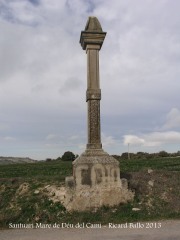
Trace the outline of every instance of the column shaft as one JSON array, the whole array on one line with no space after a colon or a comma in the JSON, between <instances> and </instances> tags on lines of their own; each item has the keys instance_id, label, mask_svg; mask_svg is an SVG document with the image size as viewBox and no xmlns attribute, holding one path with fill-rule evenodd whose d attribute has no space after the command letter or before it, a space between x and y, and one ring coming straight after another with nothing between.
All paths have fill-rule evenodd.
<instances>
[{"instance_id":1,"label":"column shaft","mask_svg":"<svg viewBox=\"0 0 180 240\"><path fill-rule=\"evenodd\" d=\"M102 148L101 140L100 125L100 101L98 100L89 100L88 103L88 141L87 148L99 149Z\"/></svg>"},{"instance_id":2,"label":"column shaft","mask_svg":"<svg viewBox=\"0 0 180 240\"><path fill-rule=\"evenodd\" d=\"M100 106L101 94L99 76L99 51L100 47L97 45L88 45L86 49L87 53L87 92L86 99L88 106L88 141L87 148L89 149L94 148L92 149L97 149L102 148L101 140L100 119Z\"/></svg>"}]
</instances>

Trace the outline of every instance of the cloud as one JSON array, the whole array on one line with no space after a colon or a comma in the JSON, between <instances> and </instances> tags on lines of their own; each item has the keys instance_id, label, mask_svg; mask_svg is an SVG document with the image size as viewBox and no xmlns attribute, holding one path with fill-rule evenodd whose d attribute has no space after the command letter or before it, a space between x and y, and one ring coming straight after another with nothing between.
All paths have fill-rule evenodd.
<instances>
[{"instance_id":1,"label":"cloud","mask_svg":"<svg viewBox=\"0 0 180 240\"><path fill-rule=\"evenodd\" d=\"M73 135L69 137L69 140L74 141L76 141L81 137L77 135Z\"/></svg>"},{"instance_id":2,"label":"cloud","mask_svg":"<svg viewBox=\"0 0 180 240\"><path fill-rule=\"evenodd\" d=\"M40 4L40 0L28 0L29 2L36 6L38 6Z\"/></svg>"},{"instance_id":3,"label":"cloud","mask_svg":"<svg viewBox=\"0 0 180 240\"><path fill-rule=\"evenodd\" d=\"M168 131L164 132L155 132L145 135L144 136L145 140L145 144L143 145L147 146L151 146L167 144L169 143L170 144L176 144L180 142L180 132L172 131Z\"/></svg>"},{"instance_id":4,"label":"cloud","mask_svg":"<svg viewBox=\"0 0 180 240\"><path fill-rule=\"evenodd\" d=\"M133 135L125 135L123 136L124 140L123 141L124 145L129 145L127 144L136 145L140 145L144 144L145 140L137 136Z\"/></svg>"},{"instance_id":5,"label":"cloud","mask_svg":"<svg viewBox=\"0 0 180 240\"><path fill-rule=\"evenodd\" d=\"M102 135L102 143L104 147L109 147L113 145L116 145L116 141L113 136L108 136L104 133L100 134Z\"/></svg>"},{"instance_id":6,"label":"cloud","mask_svg":"<svg viewBox=\"0 0 180 240\"><path fill-rule=\"evenodd\" d=\"M176 128L180 128L180 110L176 108L172 108L170 112L167 115L165 124L162 127L163 131L164 130Z\"/></svg>"},{"instance_id":7,"label":"cloud","mask_svg":"<svg viewBox=\"0 0 180 240\"><path fill-rule=\"evenodd\" d=\"M4 136L13 136L17 140L11 143L14 147L9 150L9 143L0 146L0 151L5 154L37 156L41 159L47 157L51 154L57 156L70 148L75 152L78 146L86 146L86 102L85 95L87 83L87 54L82 49L79 43L80 32L84 29L88 16L93 15L98 17L103 29L107 34L100 53L100 84L102 92L101 111L103 133L102 142L112 153L123 152L126 148L121 141L123 135L126 145L129 141L136 146L147 146L167 144L171 150L173 141L177 143L179 128L179 110L177 104L180 100L179 94L180 84L179 78L180 74L179 62L180 58L180 17L179 13L180 1L147 1L113 0L113 2L106 0L91 0L87 1L81 0L38 0L0 0L0 7L0 95L0 128ZM52 151L46 149L45 144L45 143L54 143ZM166 122L162 123L164 116L168 112ZM70 139L70 136L78 136L78 139ZM56 133L57 139L49 135ZM171 140L167 141L163 141L167 136ZM4 123L9 127L5 127Z\"/></svg>"},{"instance_id":8,"label":"cloud","mask_svg":"<svg viewBox=\"0 0 180 240\"><path fill-rule=\"evenodd\" d=\"M140 146L149 147L161 146L165 144L178 144L180 141L180 132L171 131L167 131L165 132L154 132L147 134L143 134L140 136L130 135L126 135L122 138L124 138L123 142L125 146L126 145L129 144L133 146L134 145Z\"/></svg>"},{"instance_id":9,"label":"cloud","mask_svg":"<svg viewBox=\"0 0 180 240\"><path fill-rule=\"evenodd\" d=\"M46 140L52 140L56 139L57 136L54 134L50 134L46 136Z\"/></svg>"},{"instance_id":10,"label":"cloud","mask_svg":"<svg viewBox=\"0 0 180 240\"><path fill-rule=\"evenodd\" d=\"M0 4L0 16L1 18L13 23L23 24L31 26L34 26L38 24L41 20L41 15L38 14L38 10L40 10L36 7L41 4L40 3L38 0L22 0L6 1L2 0L2 1Z\"/></svg>"},{"instance_id":11,"label":"cloud","mask_svg":"<svg viewBox=\"0 0 180 240\"><path fill-rule=\"evenodd\" d=\"M70 91L74 91L79 89L82 85L82 83L80 79L74 78L72 77L67 79L59 90L60 93L68 93Z\"/></svg>"}]
</instances>

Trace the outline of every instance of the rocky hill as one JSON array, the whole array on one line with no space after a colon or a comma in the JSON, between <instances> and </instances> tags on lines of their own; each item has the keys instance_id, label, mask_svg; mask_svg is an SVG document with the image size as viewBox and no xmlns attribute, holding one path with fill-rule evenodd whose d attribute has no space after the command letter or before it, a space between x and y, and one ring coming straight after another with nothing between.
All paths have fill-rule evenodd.
<instances>
[{"instance_id":1,"label":"rocky hill","mask_svg":"<svg viewBox=\"0 0 180 240\"><path fill-rule=\"evenodd\" d=\"M0 165L12 164L21 163L34 163L37 161L32 159L31 159L27 157L26 158L16 157L4 157L0 156Z\"/></svg>"}]
</instances>

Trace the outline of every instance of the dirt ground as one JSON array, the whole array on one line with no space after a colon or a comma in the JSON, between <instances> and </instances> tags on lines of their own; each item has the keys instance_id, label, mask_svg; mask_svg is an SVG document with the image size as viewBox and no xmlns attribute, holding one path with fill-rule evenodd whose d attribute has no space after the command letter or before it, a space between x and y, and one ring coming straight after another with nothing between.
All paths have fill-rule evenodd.
<instances>
[{"instance_id":1,"label":"dirt ground","mask_svg":"<svg viewBox=\"0 0 180 240\"><path fill-rule=\"evenodd\" d=\"M161 209L163 205L165 205L167 210L169 211L173 209L175 213L176 212L180 212L180 200L179 202L180 194L180 176L179 172L174 171L173 173L168 171L161 171L148 169L147 171L133 172L129 174L126 174L124 177L128 179L129 183L131 189L134 189L140 200L145 207L150 209L151 210L154 206L155 208L160 210ZM120 176L123 177L123 174Z\"/></svg>"}]
</instances>

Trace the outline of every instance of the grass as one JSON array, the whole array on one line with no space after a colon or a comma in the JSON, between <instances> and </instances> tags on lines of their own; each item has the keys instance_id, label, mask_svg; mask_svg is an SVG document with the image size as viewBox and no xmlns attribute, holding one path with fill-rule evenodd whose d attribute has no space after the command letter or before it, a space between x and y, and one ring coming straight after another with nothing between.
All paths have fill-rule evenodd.
<instances>
[{"instance_id":1,"label":"grass","mask_svg":"<svg viewBox=\"0 0 180 240\"><path fill-rule=\"evenodd\" d=\"M16 178L31 179L35 179L45 181L49 181L53 180L64 181L65 177L69 175L72 175L72 162L50 161L52 162L39 162L35 163L17 164L2 165L0 168L0 178Z\"/></svg>"},{"instance_id":2,"label":"grass","mask_svg":"<svg viewBox=\"0 0 180 240\"><path fill-rule=\"evenodd\" d=\"M130 171L131 172L139 171L150 168L156 170L161 170L176 171L180 171L180 157L178 158L161 158L143 159L137 160L132 159L128 160L120 160L120 167L123 171L128 172Z\"/></svg>"},{"instance_id":3,"label":"grass","mask_svg":"<svg viewBox=\"0 0 180 240\"><path fill-rule=\"evenodd\" d=\"M69 175L72 175L72 162L52 161L50 162L42 162L23 164L17 164L1 165L0 168L0 178L22 178L26 179L29 178L44 179L48 178L49 180L52 179L57 179L60 181L64 181L65 177ZM130 172L141 171L141 170L150 168L158 170L179 171L180 171L180 157L178 158L161 158L133 160L134 159L126 160L121 160L120 163L120 167L123 171L124 172Z\"/></svg>"},{"instance_id":4,"label":"grass","mask_svg":"<svg viewBox=\"0 0 180 240\"><path fill-rule=\"evenodd\" d=\"M2 165L0 168L0 228L7 228L9 223L56 223L67 222L71 223L84 222L99 223L106 224L110 222L117 223L142 221L173 218L180 218L180 206L179 202L180 194L180 158L158 158L146 160L120 160L120 168L124 175L128 175L129 184L130 188L135 189L136 194L133 202L123 205L118 206L113 209L107 207L103 207L94 213L88 212L76 213L78 212L70 213L66 212L65 208L59 202L53 203L48 197L41 192L37 195L35 191L48 185L53 185L60 186L64 181L65 177L72 174L72 162L53 161L49 162L41 162L30 164L18 164ZM154 181L154 187L150 187L147 182ZM134 207L142 209L139 211L131 211ZM147 170L151 168L153 171L150 175Z\"/></svg>"}]
</instances>

